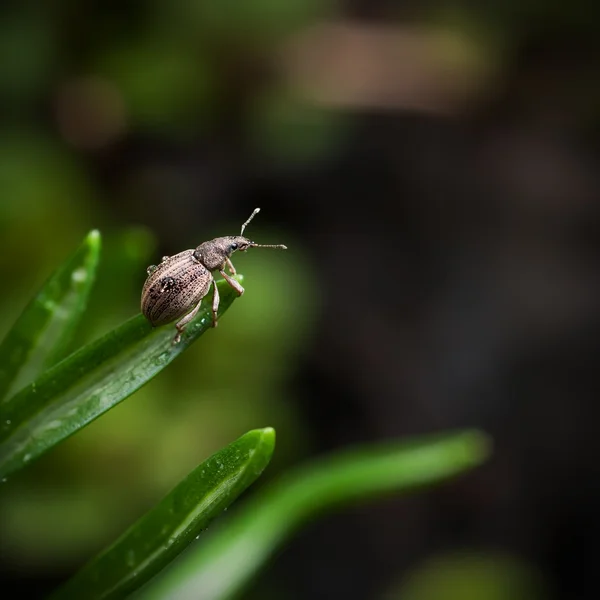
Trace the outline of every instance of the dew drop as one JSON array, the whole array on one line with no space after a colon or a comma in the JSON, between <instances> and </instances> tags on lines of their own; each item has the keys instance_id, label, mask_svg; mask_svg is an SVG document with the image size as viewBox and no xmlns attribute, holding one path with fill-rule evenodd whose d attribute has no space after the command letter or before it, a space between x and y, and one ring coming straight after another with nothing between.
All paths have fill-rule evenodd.
<instances>
[{"instance_id":1,"label":"dew drop","mask_svg":"<svg viewBox=\"0 0 600 600\"><path fill-rule=\"evenodd\" d=\"M156 271L157 267L156 265L150 265L147 269L147 274L149 275Z\"/></svg>"},{"instance_id":2,"label":"dew drop","mask_svg":"<svg viewBox=\"0 0 600 600\"><path fill-rule=\"evenodd\" d=\"M156 359L156 364L160 366L161 365L167 360L169 356L169 352L163 352L163 353L159 355Z\"/></svg>"},{"instance_id":3,"label":"dew drop","mask_svg":"<svg viewBox=\"0 0 600 600\"><path fill-rule=\"evenodd\" d=\"M79 282L77 283L83 282L85 281L87 277L87 273L85 269L82 267L77 269L73 272L71 277L74 282Z\"/></svg>"},{"instance_id":4,"label":"dew drop","mask_svg":"<svg viewBox=\"0 0 600 600\"><path fill-rule=\"evenodd\" d=\"M9 419L7 419L5 423L7 424L5 425L11 425L12 421Z\"/></svg>"}]
</instances>

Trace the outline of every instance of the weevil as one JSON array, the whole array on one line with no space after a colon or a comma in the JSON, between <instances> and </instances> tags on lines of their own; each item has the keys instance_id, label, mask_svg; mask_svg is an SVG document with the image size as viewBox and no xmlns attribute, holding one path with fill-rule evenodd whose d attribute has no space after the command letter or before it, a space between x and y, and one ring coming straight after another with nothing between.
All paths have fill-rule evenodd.
<instances>
[{"instance_id":1,"label":"weevil","mask_svg":"<svg viewBox=\"0 0 600 600\"><path fill-rule=\"evenodd\" d=\"M207 296L212 283L213 292L212 303L212 326L217 327L217 316L220 299L213 272L218 271L240 297L245 290L235 278L236 271L231 261L231 257L236 250L244 252L251 248L272 248L287 249L286 245L260 245L243 236L245 228L260 210L256 208L242 226L240 235L220 237L204 242L195 248L186 250L172 256L164 256L160 265L150 265L147 270L148 276L143 287L141 298L141 311L154 327L177 321L175 327L177 331L172 344L178 344L186 327L194 318L200 309L203 298ZM230 270L231 276L225 272L226 267Z\"/></svg>"}]
</instances>

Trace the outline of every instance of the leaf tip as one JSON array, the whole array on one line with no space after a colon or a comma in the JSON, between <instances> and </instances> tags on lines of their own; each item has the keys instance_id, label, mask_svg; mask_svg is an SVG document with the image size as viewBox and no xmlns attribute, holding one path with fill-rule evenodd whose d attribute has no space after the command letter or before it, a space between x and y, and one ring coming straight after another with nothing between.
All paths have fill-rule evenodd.
<instances>
[{"instance_id":1,"label":"leaf tip","mask_svg":"<svg viewBox=\"0 0 600 600\"><path fill-rule=\"evenodd\" d=\"M272 427L266 427L258 430L261 434L263 441L267 439L272 441L273 445L275 441L275 429Z\"/></svg>"},{"instance_id":2,"label":"leaf tip","mask_svg":"<svg viewBox=\"0 0 600 600\"><path fill-rule=\"evenodd\" d=\"M255 430L260 436L258 443L266 449L269 449L271 454L273 452L275 445L275 437L276 439L275 429L272 427L266 427L261 429Z\"/></svg>"},{"instance_id":3,"label":"leaf tip","mask_svg":"<svg viewBox=\"0 0 600 600\"><path fill-rule=\"evenodd\" d=\"M244 437L252 438L254 441L254 453L258 452L258 456L262 457L264 464L263 468L267 465L270 460L275 448L275 429L271 427L264 427L266 428L257 429L249 431Z\"/></svg>"},{"instance_id":4,"label":"leaf tip","mask_svg":"<svg viewBox=\"0 0 600 600\"><path fill-rule=\"evenodd\" d=\"M491 455L493 447L493 440L488 434L480 430L472 430L465 432L463 440L465 453L472 464L479 464L483 462Z\"/></svg>"},{"instance_id":5,"label":"leaf tip","mask_svg":"<svg viewBox=\"0 0 600 600\"><path fill-rule=\"evenodd\" d=\"M85 239L85 244L92 249L97 250L99 249L101 242L101 232L97 229L92 229L87 235Z\"/></svg>"}]
</instances>

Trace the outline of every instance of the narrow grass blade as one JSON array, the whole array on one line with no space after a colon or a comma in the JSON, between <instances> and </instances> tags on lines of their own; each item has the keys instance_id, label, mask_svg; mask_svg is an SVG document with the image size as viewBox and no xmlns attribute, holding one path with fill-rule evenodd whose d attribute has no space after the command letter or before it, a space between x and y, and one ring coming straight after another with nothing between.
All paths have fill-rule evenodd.
<instances>
[{"instance_id":1,"label":"narrow grass blade","mask_svg":"<svg viewBox=\"0 0 600 600\"><path fill-rule=\"evenodd\" d=\"M413 489L439 482L480 464L488 454L488 439L476 430L440 435L397 443L368 446L328 457L290 473L259 493L237 514L232 514L215 535L210 536L183 556L163 574L135 594L135 600L223 600L235 597L289 536L307 521L334 507Z\"/></svg>"},{"instance_id":2,"label":"narrow grass blade","mask_svg":"<svg viewBox=\"0 0 600 600\"><path fill-rule=\"evenodd\" d=\"M9 397L31 381L60 358L84 312L94 280L99 259L101 243L100 233L94 229L87 236L79 249L56 270L24 310L0 345L0 399Z\"/></svg>"},{"instance_id":3,"label":"narrow grass blade","mask_svg":"<svg viewBox=\"0 0 600 600\"><path fill-rule=\"evenodd\" d=\"M206 528L209 522L218 515L258 478L270 461L275 446L275 431L271 428L252 430L211 457L199 466L153 509L144 516L127 531L111 546L88 564L52 596L50 600L64 600L76 598L91 600L124 598L161 570Z\"/></svg>"},{"instance_id":4,"label":"narrow grass blade","mask_svg":"<svg viewBox=\"0 0 600 600\"><path fill-rule=\"evenodd\" d=\"M171 345L175 332L174 326L152 327L141 314L131 319L98 340L83 347L44 373L0 408L0 479L13 473L83 427L133 393L168 365L207 330L212 328L209 299L196 317L190 324L178 345ZM218 285L221 299L219 315L223 314L237 296L231 287L223 280Z\"/></svg>"}]
</instances>

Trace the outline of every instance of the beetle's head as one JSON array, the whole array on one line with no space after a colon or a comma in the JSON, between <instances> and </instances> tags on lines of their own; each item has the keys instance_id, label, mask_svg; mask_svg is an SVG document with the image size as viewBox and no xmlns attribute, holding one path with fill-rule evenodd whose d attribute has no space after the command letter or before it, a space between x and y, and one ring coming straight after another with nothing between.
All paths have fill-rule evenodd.
<instances>
[{"instance_id":1,"label":"beetle's head","mask_svg":"<svg viewBox=\"0 0 600 600\"><path fill-rule=\"evenodd\" d=\"M246 222L242 226L240 235L222 237L206 242L198 246L194 252L194 256L210 270L215 270L223 267L226 260L230 258L236 251L245 251L249 248L255 247L270 248L287 249L286 245L266 245L258 244L243 236L244 229L260 209L257 208Z\"/></svg>"},{"instance_id":2,"label":"beetle's head","mask_svg":"<svg viewBox=\"0 0 600 600\"><path fill-rule=\"evenodd\" d=\"M231 257L234 252L239 251L245 252L248 248L257 245L247 238L241 235L239 236L229 236L225 238L221 238L226 242L226 247L227 257Z\"/></svg>"}]
</instances>

